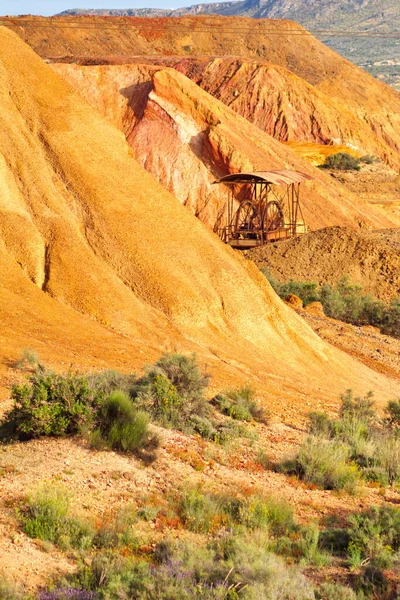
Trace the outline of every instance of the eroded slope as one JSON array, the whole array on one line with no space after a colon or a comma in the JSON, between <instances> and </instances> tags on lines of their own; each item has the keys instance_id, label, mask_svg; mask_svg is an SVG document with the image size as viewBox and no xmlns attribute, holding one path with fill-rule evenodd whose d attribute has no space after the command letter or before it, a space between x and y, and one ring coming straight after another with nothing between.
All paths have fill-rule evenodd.
<instances>
[{"instance_id":1,"label":"eroded slope","mask_svg":"<svg viewBox=\"0 0 400 600\"><path fill-rule=\"evenodd\" d=\"M87 100L112 122L122 129L138 161L206 223L213 228L230 192L225 187L211 185L216 178L234 172L259 170L292 169L309 174L314 180L304 184L303 195L304 218L311 228L343 223L353 227L362 224L385 227L399 224L400 213L393 212L388 215L382 207L374 206L352 194L327 174L312 166L289 147L282 144L209 95L183 75L175 70L138 64L89 66L58 64L52 66L80 91Z\"/></svg>"},{"instance_id":2,"label":"eroded slope","mask_svg":"<svg viewBox=\"0 0 400 600\"><path fill-rule=\"evenodd\" d=\"M3 362L11 360L21 349L20 340L36 340L44 344L46 358L52 359L52 348L62 349L64 362L70 362L85 343L85 361L114 365L118 351L130 368L143 361L137 355L142 349L194 349L211 364L218 381L251 379L275 397L301 403L302 396L331 397L350 385L360 391L372 388L382 391L382 400L393 395L393 382L373 372L322 342L303 322L278 300L257 269L228 249L133 160L123 134L108 123L9 30L0 29L1 198L1 232L0 265L2 280L1 301Z\"/></svg>"},{"instance_id":3,"label":"eroded slope","mask_svg":"<svg viewBox=\"0 0 400 600\"><path fill-rule=\"evenodd\" d=\"M197 83L202 88L276 139L283 141L299 141L326 144L345 145L361 154L370 154L377 155L386 162L396 167L400 166L399 143L396 135L383 137L376 129L368 111L354 111L350 99L348 106L343 103L343 99L333 98L331 93L326 93L285 68L271 64L241 59L222 58L210 59L172 59L164 58L162 62L175 68Z\"/></svg>"},{"instance_id":4,"label":"eroded slope","mask_svg":"<svg viewBox=\"0 0 400 600\"><path fill-rule=\"evenodd\" d=\"M256 19L212 16L150 19L114 17L110 18L84 16L80 17L58 17L50 19L30 18L9 21L10 25L43 57L52 58L59 56L85 57L94 60L104 57L125 61L130 57L140 55L206 57L238 57L271 63L287 69L339 104L347 111L363 121L388 145L398 151L400 147L400 94L393 89L378 81L325 46L294 22L269 19Z\"/></svg>"}]
</instances>

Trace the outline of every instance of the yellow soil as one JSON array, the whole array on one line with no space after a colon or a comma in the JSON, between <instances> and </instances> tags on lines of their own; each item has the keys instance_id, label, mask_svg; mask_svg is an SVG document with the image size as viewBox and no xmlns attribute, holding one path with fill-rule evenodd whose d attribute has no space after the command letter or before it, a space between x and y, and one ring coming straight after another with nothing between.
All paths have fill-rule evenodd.
<instances>
[{"instance_id":1,"label":"yellow soil","mask_svg":"<svg viewBox=\"0 0 400 600\"><path fill-rule=\"evenodd\" d=\"M2 191L0 265L3 284L0 293L3 364L15 359L24 347L34 347L45 360L56 363L117 367L131 370L165 349L194 350L209 364L218 382L251 380L266 393L301 406L303 397L331 397L349 386L361 391L373 388L381 390L383 399L394 393L388 381L322 342L298 317L280 302L255 267L224 246L132 159L124 136L84 102L79 95L14 34L5 28L0 30L1 127L0 140ZM170 80L166 74L160 82L167 86Z\"/></svg>"}]
</instances>

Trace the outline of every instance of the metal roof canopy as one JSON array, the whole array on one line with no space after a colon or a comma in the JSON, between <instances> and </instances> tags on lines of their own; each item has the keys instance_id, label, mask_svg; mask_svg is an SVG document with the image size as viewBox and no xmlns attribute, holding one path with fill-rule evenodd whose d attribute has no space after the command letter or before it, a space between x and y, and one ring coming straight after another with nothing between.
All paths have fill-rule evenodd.
<instances>
[{"instance_id":1,"label":"metal roof canopy","mask_svg":"<svg viewBox=\"0 0 400 600\"><path fill-rule=\"evenodd\" d=\"M232 187L230 198L225 209L225 224L222 228L217 223L215 230L223 241L236 248L250 248L281 239L293 237L306 231L306 226L303 219L299 198L300 183L314 178L306 174L290 170L276 170L229 174L213 182L215 184L221 183ZM234 195L234 187L238 185L243 185L242 200L238 200ZM274 190L271 186L287 186L283 194ZM234 202L240 202L236 210ZM300 215L301 221L297 221Z\"/></svg>"},{"instance_id":2,"label":"metal roof canopy","mask_svg":"<svg viewBox=\"0 0 400 600\"><path fill-rule=\"evenodd\" d=\"M242 183L247 183L254 181L269 183L275 185L289 185L313 179L312 177L306 174L290 170L279 170L275 171L259 171L244 173L229 174L213 182L214 184L219 183L233 184Z\"/></svg>"}]
</instances>

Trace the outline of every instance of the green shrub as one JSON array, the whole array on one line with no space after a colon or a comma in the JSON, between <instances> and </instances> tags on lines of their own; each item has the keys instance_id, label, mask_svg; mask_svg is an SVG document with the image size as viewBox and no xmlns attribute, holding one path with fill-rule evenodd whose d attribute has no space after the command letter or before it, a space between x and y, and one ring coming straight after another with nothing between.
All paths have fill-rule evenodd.
<instances>
[{"instance_id":1,"label":"green shrub","mask_svg":"<svg viewBox=\"0 0 400 600\"><path fill-rule=\"evenodd\" d=\"M386 408L386 412L388 415L387 420L387 424L391 427L396 428L400 426L400 398L396 400L389 401Z\"/></svg>"},{"instance_id":2,"label":"green shrub","mask_svg":"<svg viewBox=\"0 0 400 600\"><path fill-rule=\"evenodd\" d=\"M124 452L135 452L149 449L152 451L158 447L158 441L157 437L149 433L149 418L147 414L141 411L137 411L129 397L123 391L115 390L108 397L98 412L97 417L97 426L92 439L94 443L98 448L102 441L104 446Z\"/></svg>"},{"instance_id":3,"label":"green shrub","mask_svg":"<svg viewBox=\"0 0 400 600\"><path fill-rule=\"evenodd\" d=\"M347 153L340 152L338 153L329 155L325 160L324 164L319 167L323 168L335 170L355 170L359 171L360 167L358 163L359 161L351 155Z\"/></svg>"},{"instance_id":4,"label":"green shrub","mask_svg":"<svg viewBox=\"0 0 400 600\"><path fill-rule=\"evenodd\" d=\"M29 349L24 349L21 354L20 359L16 362L15 367L18 369L23 369L27 367L27 366L33 369L39 368L41 364L38 355L35 350Z\"/></svg>"},{"instance_id":5,"label":"green shrub","mask_svg":"<svg viewBox=\"0 0 400 600\"><path fill-rule=\"evenodd\" d=\"M282 283L273 278L266 269L261 269L275 291L281 298L286 299L289 294L296 294L302 301L304 306L315 301L321 302L325 314L332 318L358 325L371 325L380 329L382 333L395 337L400 338L400 298L395 299L388 305L365 294L360 286L351 284L348 277L344 277L337 281L334 285L326 284L320 287L314 282L301 282L292 280Z\"/></svg>"},{"instance_id":6,"label":"green shrub","mask_svg":"<svg viewBox=\"0 0 400 600\"><path fill-rule=\"evenodd\" d=\"M321 548L327 550L330 554L341 555L345 554L348 549L350 539L347 530L342 528L336 527L329 527L320 531L320 540Z\"/></svg>"},{"instance_id":7,"label":"green shrub","mask_svg":"<svg viewBox=\"0 0 400 600\"><path fill-rule=\"evenodd\" d=\"M206 417L202 417L198 415L192 414L189 419L188 424L191 429L202 437L206 439L212 440L216 440L218 436L218 430L216 426Z\"/></svg>"},{"instance_id":8,"label":"green shrub","mask_svg":"<svg viewBox=\"0 0 400 600\"><path fill-rule=\"evenodd\" d=\"M373 395L371 391L363 397L354 397L350 389L340 396L342 401L339 419L331 419L324 413L313 413L309 414L311 432L318 435L323 439L341 443L347 447L349 452L348 458L358 466L364 479L384 486L394 484L400 477L400 441L396 427L397 419L400 414L399 401L391 401L387 407L388 418L379 424L374 408Z\"/></svg>"},{"instance_id":9,"label":"green shrub","mask_svg":"<svg viewBox=\"0 0 400 600\"><path fill-rule=\"evenodd\" d=\"M222 499L222 511L226 517L231 527L235 525L241 525L246 529L250 530L261 529L266 529L270 522L270 512L267 503L257 497L253 497L248 499L241 499L234 497L226 497Z\"/></svg>"},{"instance_id":10,"label":"green shrub","mask_svg":"<svg viewBox=\"0 0 400 600\"><path fill-rule=\"evenodd\" d=\"M135 404L140 408L147 412L159 423L165 427L171 427L182 428L187 426L187 420L184 415L185 409L183 397L179 395L175 387L168 379L165 375L154 372L149 372L145 379L141 381L141 388L138 392L135 398Z\"/></svg>"},{"instance_id":11,"label":"green shrub","mask_svg":"<svg viewBox=\"0 0 400 600\"><path fill-rule=\"evenodd\" d=\"M262 467L267 470L271 470L273 466L270 456L266 453L264 449L260 448L259 449L256 456L255 461L257 463Z\"/></svg>"},{"instance_id":12,"label":"green shrub","mask_svg":"<svg viewBox=\"0 0 400 600\"><path fill-rule=\"evenodd\" d=\"M384 471L386 473L389 484L392 485L400 478L400 438L393 434L383 434L379 439L377 446L377 462Z\"/></svg>"},{"instance_id":13,"label":"green shrub","mask_svg":"<svg viewBox=\"0 0 400 600\"><path fill-rule=\"evenodd\" d=\"M298 543L298 551L301 557L301 563L310 564L317 566L327 566L330 562L330 557L327 552L321 549L320 536L320 532L318 526L314 524L303 529L302 534Z\"/></svg>"},{"instance_id":14,"label":"green shrub","mask_svg":"<svg viewBox=\"0 0 400 600\"><path fill-rule=\"evenodd\" d=\"M28 383L13 386L11 396L15 404L5 419L5 423L19 439L27 439L45 436L60 436L75 435L91 428L95 412L103 398L102 392L93 390L89 385L87 377L75 372L70 372L65 375L61 375L37 369L29 379Z\"/></svg>"},{"instance_id":15,"label":"green shrub","mask_svg":"<svg viewBox=\"0 0 400 600\"><path fill-rule=\"evenodd\" d=\"M230 419L222 423L214 424L215 432L213 435L212 440L219 444L223 446L229 444L235 440L239 438L249 438L250 436L249 430L241 423L236 422Z\"/></svg>"},{"instance_id":16,"label":"green shrub","mask_svg":"<svg viewBox=\"0 0 400 600\"><path fill-rule=\"evenodd\" d=\"M290 505L285 502L277 500L273 498L267 498L262 500L264 506L268 516L268 528L270 533L275 536L281 536L286 535L298 529L297 528L294 518L293 510Z\"/></svg>"},{"instance_id":17,"label":"green shrub","mask_svg":"<svg viewBox=\"0 0 400 600\"><path fill-rule=\"evenodd\" d=\"M370 324L373 324L380 328L381 332L385 334L396 338L400 338L400 297L391 302L391 303L379 316L375 317L375 321Z\"/></svg>"},{"instance_id":18,"label":"green shrub","mask_svg":"<svg viewBox=\"0 0 400 600\"><path fill-rule=\"evenodd\" d=\"M192 489L183 494L178 507L178 512L185 526L192 531L199 533L200 532L206 533L210 531L216 522L217 516L221 514L220 506L217 498L201 492L197 489Z\"/></svg>"},{"instance_id":19,"label":"green shrub","mask_svg":"<svg viewBox=\"0 0 400 600\"><path fill-rule=\"evenodd\" d=\"M330 419L326 413L314 412L309 415L310 424L308 429L313 435L343 443L349 448L349 458L360 467L368 469L377 466L376 461L377 446L375 433L376 415L374 408L373 395L371 391L363 397L354 397L352 390L347 390L341 397L340 419Z\"/></svg>"},{"instance_id":20,"label":"green shrub","mask_svg":"<svg viewBox=\"0 0 400 600\"><path fill-rule=\"evenodd\" d=\"M13 584L7 580L4 576L0 575L0 600L28 600L28 598L20 588L20 587Z\"/></svg>"},{"instance_id":21,"label":"green shrub","mask_svg":"<svg viewBox=\"0 0 400 600\"><path fill-rule=\"evenodd\" d=\"M388 474L385 468L377 466L375 467L366 467L362 469L362 476L365 481L374 483L378 484L383 487L387 487L389 484Z\"/></svg>"},{"instance_id":22,"label":"green shrub","mask_svg":"<svg viewBox=\"0 0 400 600\"><path fill-rule=\"evenodd\" d=\"M289 535L284 535L277 537L271 545L271 549L276 553L281 555L291 560L295 560L303 565L325 566L330 563L330 557L328 553L322 546L320 539L320 532L316 524L306 527L297 527L296 532Z\"/></svg>"},{"instance_id":23,"label":"green shrub","mask_svg":"<svg viewBox=\"0 0 400 600\"><path fill-rule=\"evenodd\" d=\"M379 568L387 568L391 566L395 554L400 548L400 509L388 505L384 505L379 507L374 506L365 512L351 515L348 520L349 524L347 531L349 538L349 556L354 558L358 553L360 561L366 561L373 566Z\"/></svg>"},{"instance_id":24,"label":"green shrub","mask_svg":"<svg viewBox=\"0 0 400 600\"><path fill-rule=\"evenodd\" d=\"M75 518L69 516L70 504L69 496L64 489L57 487L51 487L47 486L39 490L29 498L26 508L19 513L24 531L31 537L51 542L63 549L67 549L71 547L79 549L84 549L90 547L94 533L93 529L89 524Z\"/></svg>"},{"instance_id":25,"label":"green shrub","mask_svg":"<svg viewBox=\"0 0 400 600\"><path fill-rule=\"evenodd\" d=\"M379 157L372 155L365 155L361 157L358 160L359 163L370 164L372 164L380 161Z\"/></svg>"},{"instance_id":26,"label":"green shrub","mask_svg":"<svg viewBox=\"0 0 400 600\"><path fill-rule=\"evenodd\" d=\"M357 467L352 464L348 464L349 454L349 447L334 440L326 440L322 438L314 437L309 437L301 446L296 459L296 466L298 474L304 481L318 486L324 489L329 489L344 490L351 494L355 493L359 479L359 473Z\"/></svg>"},{"instance_id":27,"label":"green shrub","mask_svg":"<svg viewBox=\"0 0 400 600\"><path fill-rule=\"evenodd\" d=\"M316 595L316 600L357 600L357 595L353 589L347 586L335 583L325 583L317 590Z\"/></svg>"},{"instance_id":28,"label":"green shrub","mask_svg":"<svg viewBox=\"0 0 400 600\"><path fill-rule=\"evenodd\" d=\"M314 600L313 587L296 568L286 566L283 561L269 552L265 545L256 540L246 538L237 543L233 540L220 540L206 548L194 543L171 543L161 542L155 550L153 563L125 559L108 554L96 557L90 565L83 566L77 575L72 576L73 581L82 588L96 591L101 599L116 600L120 598L134 598L138 600L240 600ZM229 557L221 548L222 545L230 547Z\"/></svg>"},{"instance_id":29,"label":"green shrub","mask_svg":"<svg viewBox=\"0 0 400 600\"><path fill-rule=\"evenodd\" d=\"M119 390L129 394L132 388L134 388L137 378L134 374L123 374L114 370L106 370L101 372L89 374L88 376L88 380L90 387L103 393L104 397L109 396L114 390Z\"/></svg>"},{"instance_id":30,"label":"green shrub","mask_svg":"<svg viewBox=\"0 0 400 600\"><path fill-rule=\"evenodd\" d=\"M356 582L356 588L367 595L368 598L375 598L378 600L391 600L394 596L395 591L393 587L382 570L372 565L368 565L359 576Z\"/></svg>"},{"instance_id":31,"label":"green shrub","mask_svg":"<svg viewBox=\"0 0 400 600\"><path fill-rule=\"evenodd\" d=\"M330 420L328 414L324 412L314 411L308 414L309 422L309 431L312 435L316 436L329 438L332 437L332 428Z\"/></svg>"},{"instance_id":32,"label":"green shrub","mask_svg":"<svg viewBox=\"0 0 400 600\"><path fill-rule=\"evenodd\" d=\"M373 393L371 391L366 394L364 398L360 397L356 397L354 398L352 390L348 389L345 393L340 396L341 400L340 417L344 420L359 419L366 427L371 425L376 419L376 413L374 408Z\"/></svg>"},{"instance_id":33,"label":"green shrub","mask_svg":"<svg viewBox=\"0 0 400 600\"><path fill-rule=\"evenodd\" d=\"M219 394L213 398L212 402L222 413L227 415L234 419L248 421L254 420L265 423L268 423L268 413L256 400L254 391L249 385L235 390L228 391L222 394Z\"/></svg>"},{"instance_id":34,"label":"green shrub","mask_svg":"<svg viewBox=\"0 0 400 600\"><path fill-rule=\"evenodd\" d=\"M294 519L293 512L290 506L285 503L269 498L262 498L255 496L244 498L227 495L214 495L201 492L196 488L183 493L182 497L179 503L178 513L186 527L193 531L206 533L216 528L238 528L242 530L256 530L267 529L270 534L274 536L286 535L298 529Z\"/></svg>"},{"instance_id":35,"label":"green shrub","mask_svg":"<svg viewBox=\"0 0 400 600\"><path fill-rule=\"evenodd\" d=\"M298 296L302 301L304 306L306 306L312 302L320 301L320 298L318 288L318 284L314 282L300 282L292 280L282 283L277 281L269 272L266 268L262 268L261 270L271 285L274 290L281 298L286 299L291 294Z\"/></svg>"},{"instance_id":36,"label":"green shrub","mask_svg":"<svg viewBox=\"0 0 400 600\"><path fill-rule=\"evenodd\" d=\"M160 370L168 379L172 384L180 395L190 402L194 402L198 401L202 404L204 397L204 392L208 385L210 379L209 375L202 374L198 365L196 355L187 356L176 354L164 354L155 364L155 368Z\"/></svg>"},{"instance_id":37,"label":"green shrub","mask_svg":"<svg viewBox=\"0 0 400 600\"><path fill-rule=\"evenodd\" d=\"M147 368L145 376L138 380L131 392L136 404L150 414L160 425L174 427L185 430L190 429L189 424L190 418L195 415L199 417L208 417L211 411L210 406L204 395L209 380L208 376L201 373L195 355L189 357L177 354L165 354L154 365Z\"/></svg>"},{"instance_id":38,"label":"green shrub","mask_svg":"<svg viewBox=\"0 0 400 600\"><path fill-rule=\"evenodd\" d=\"M131 510L125 510L119 511L115 518L109 521L104 523L99 527L94 536L92 544L94 548L109 550L122 547L128 547L132 550L136 549L140 544L138 539L134 534L132 527L137 519L137 514Z\"/></svg>"}]
</instances>

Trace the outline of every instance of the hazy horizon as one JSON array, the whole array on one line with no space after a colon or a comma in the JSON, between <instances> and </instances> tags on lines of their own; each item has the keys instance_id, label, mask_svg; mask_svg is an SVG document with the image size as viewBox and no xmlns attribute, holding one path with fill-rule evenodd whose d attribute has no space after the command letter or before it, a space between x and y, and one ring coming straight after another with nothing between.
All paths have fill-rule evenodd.
<instances>
[{"instance_id":1,"label":"hazy horizon","mask_svg":"<svg viewBox=\"0 0 400 600\"><path fill-rule=\"evenodd\" d=\"M162 8L166 9L175 8L186 6L200 2L190 0L186 2L183 0L152 0L120 0L118 1L112 0L97 1L88 0L0 0L0 16L10 15L31 14L35 15L50 16L69 9L87 8L85 9L117 9L140 8ZM218 0L206 0L209 2Z\"/></svg>"}]
</instances>

